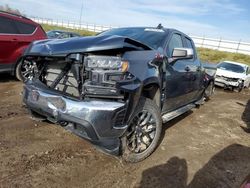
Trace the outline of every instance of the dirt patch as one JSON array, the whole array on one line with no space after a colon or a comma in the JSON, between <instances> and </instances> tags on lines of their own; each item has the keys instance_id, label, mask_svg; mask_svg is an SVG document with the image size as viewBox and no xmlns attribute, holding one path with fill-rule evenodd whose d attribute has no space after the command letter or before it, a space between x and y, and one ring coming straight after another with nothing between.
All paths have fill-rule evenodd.
<instances>
[{"instance_id":1,"label":"dirt patch","mask_svg":"<svg viewBox=\"0 0 250 188\"><path fill-rule=\"evenodd\" d=\"M250 91L246 90L240 93L225 92L218 88L212 100L199 108L185 114L164 125L161 143L155 152L145 161L135 164L128 164L115 157L107 155L101 152L88 142L66 131L61 127L49 123L33 121L22 104L21 98L22 84L9 77L4 82L0 83L0 160L0 187L172 187L239 187L240 184L250 172L250 164L249 160L250 152L250 135L246 131L249 124L249 107Z\"/></svg>"}]
</instances>

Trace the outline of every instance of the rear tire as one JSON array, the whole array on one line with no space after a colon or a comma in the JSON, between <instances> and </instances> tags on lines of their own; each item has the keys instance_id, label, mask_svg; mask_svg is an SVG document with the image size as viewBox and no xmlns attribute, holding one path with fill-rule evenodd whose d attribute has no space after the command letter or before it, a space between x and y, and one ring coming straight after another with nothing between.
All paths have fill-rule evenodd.
<instances>
[{"instance_id":1,"label":"rear tire","mask_svg":"<svg viewBox=\"0 0 250 188\"><path fill-rule=\"evenodd\" d=\"M19 61L17 64L15 71L16 78L20 81L23 81L23 78L21 72L21 67L22 61Z\"/></svg>"},{"instance_id":2,"label":"rear tire","mask_svg":"<svg viewBox=\"0 0 250 188\"><path fill-rule=\"evenodd\" d=\"M33 76L34 66L32 62L24 60L23 62L23 60L19 60L16 67L15 74L18 80L25 82L26 81Z\"/></svg>"},{"instance_id":3,"label":"rear tire","mask_svg":"<svg viewBox=\"0 0 250 188\"><path fill-rule=\"evenodd\" d=\"M214 88L214 83L212 80L208 85L206 89L205 90L204 95L205 101L211 100L210 99L213 94L214 94L215 86Z\"/></svg>"},{"instance_id":4,"label":"rear tire","mask_svg":"<svg viewBox=\"0 0 250 188\"><path fill-rule=\"evenodd\" d=\"M129 121L129 125L128 129L126 133L122 139L123 151L122 157L125 161L135 163L143 160L149 156L157 147L159 143L160 138L162 129L162 120L160 111L157 105L150 99L142 97L140 100L138 105Z\"/></svg>"}]
</instances>

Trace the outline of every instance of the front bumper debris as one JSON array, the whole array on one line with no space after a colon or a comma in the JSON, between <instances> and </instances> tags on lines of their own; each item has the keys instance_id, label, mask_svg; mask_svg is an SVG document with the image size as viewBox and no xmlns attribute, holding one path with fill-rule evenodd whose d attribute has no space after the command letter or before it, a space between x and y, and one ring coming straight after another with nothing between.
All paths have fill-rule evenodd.
<instances>
[{"instance_id":1,"label":"front bumper debris","mask_svg":"<svg viewBox=\"0 0 250 188\"><path fill-rule=\"evenodd\" d=\"M98 146L99 146L109 153L118 155L120 147L120 140L119 138L123 135L127 128L127 125L123 123L127 105L126 103L120 102L116 102L105 100L90 99L84 101L66 97L48 89L45 85L38 81L28 81L24 87L23 97L23 101L30 110L46 118L50 121L54 123L58 123L64 125L65 128L78 135L87 139Z\"/></svg>"},{"instance_id":2,"label":"front bumper debris","mask_svg":"<svg viewBox=\"0 0 250 188\"><path fill-rule=\"evenodd\" d=\"M216 77L215 80L215 85L222 87L228 88L229 87L239 87L241 83L240 81L229 81L222 78L220 78Z\"/></svg>"}]
</instances>

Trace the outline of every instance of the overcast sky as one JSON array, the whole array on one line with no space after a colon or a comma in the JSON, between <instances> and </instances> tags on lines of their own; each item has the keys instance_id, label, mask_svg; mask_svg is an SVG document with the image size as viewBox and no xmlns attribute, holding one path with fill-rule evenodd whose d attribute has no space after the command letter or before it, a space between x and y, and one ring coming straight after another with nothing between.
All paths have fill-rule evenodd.
<instances>
[{"instance_id":1,"label":"overcast sky","mask_svg":"<svg viewBox=\"0 0 250 188\"><path fill-rule=\"evenodd\" d=\"M6 4L23 12L29 16L34 16L64 20L71 20L79 22L82 3L83 5L82 21L85 22L105 25L122 26L157 26L160 22L165 27L169 27L178 29L188 34L212 37L235 40L240 40L250 42L250 0L163 0L125 0L121 1L115 0L74 0L1 0L0 5Z\"/></svg>"}]
</instances>

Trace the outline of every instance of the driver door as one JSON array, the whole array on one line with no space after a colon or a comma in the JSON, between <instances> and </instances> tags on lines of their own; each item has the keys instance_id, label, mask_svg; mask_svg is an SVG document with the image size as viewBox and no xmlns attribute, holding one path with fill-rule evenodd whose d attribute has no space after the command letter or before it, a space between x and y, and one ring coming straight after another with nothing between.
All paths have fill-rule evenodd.
<instances>
[{"instance_id":1,"label":"driver door","mask_svg":"<svg viewBox=\"0 0 250 188\"><path fill-rule=\"evenodd\" d=\"M167 63L166 66L166 71L165 78L166 82L165 91L165 102L163 105L163 113L175 110L187 104L191 101L193 97L194 83L194 76L193 72L196 71L196 67L194 66L190 63L191 61L183 59L184 60L178 60L173 63ZM167 45L167 55L168 57L172 57L172 55L174 48L184 48L185 46L182 35L179 33L173 33Z\"/></svg>"}]
</instances>

